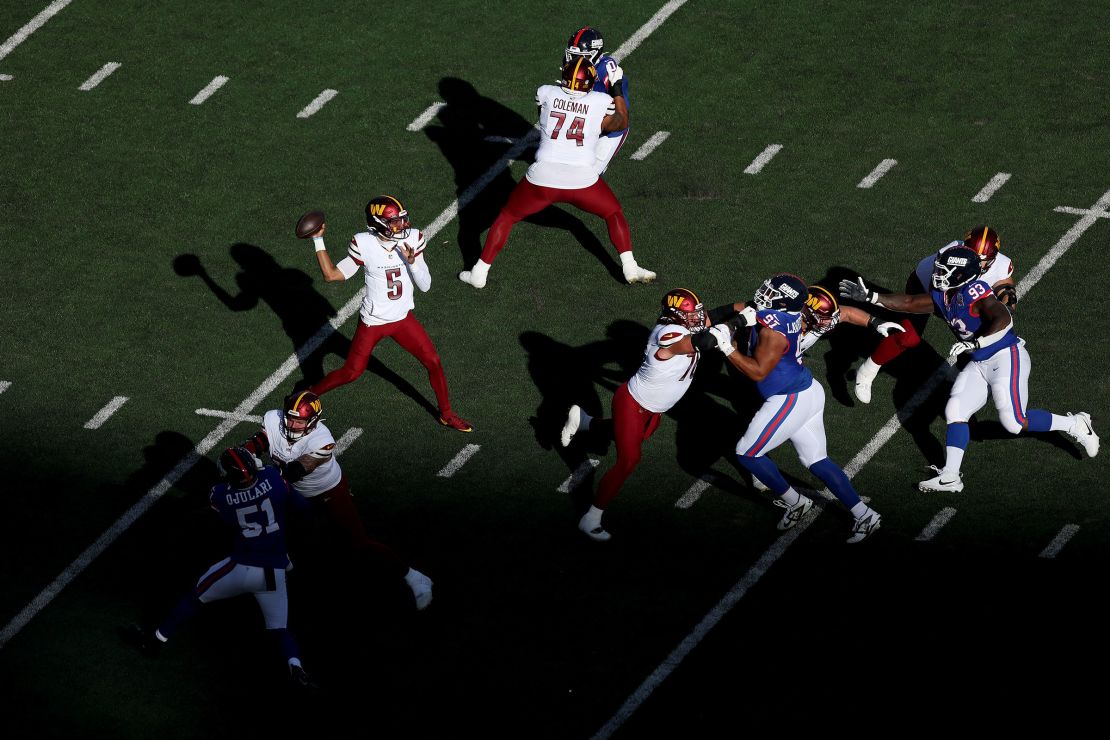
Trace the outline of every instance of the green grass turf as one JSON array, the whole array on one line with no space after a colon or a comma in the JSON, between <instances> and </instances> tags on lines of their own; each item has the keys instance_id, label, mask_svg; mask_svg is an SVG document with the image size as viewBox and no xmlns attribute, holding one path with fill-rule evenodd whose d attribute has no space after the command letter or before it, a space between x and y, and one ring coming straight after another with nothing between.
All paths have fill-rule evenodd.
<instances>
[{"instance_id":1,"label":"green grass turf","mask_svg":"<svg viewBox=\"0 0 1110 740\"><path fill-rule=\"evenodd\" d=\"M332 431L365 430L342 459L368 527L437 581L430 611L414 614L402 585L358 572L295 537L290 611L309 666L329 690L307 703L285 695L251 600L210 606L153 664L121 648L115 626L159 617L227 545L203 504L214 466L206 458L0 651L6 726L13 736L222 737L278 734L420 736L476 731L492 737L590 737L775 541L778 511L740 480L727 455L751 413L750 387L705 357L695 387L646 447L645 459L605 519L615 540L597 548L574 529L586 496L555 491L588 454L612 463L611 447L553 449L552 436L569 402L607 411L613 389L635 369L660 295L669 286L692 286L712 305L748 296L768 273L786 268L814 281L849 269L896 289L919 258L979 221L992 224L1022 277L1077 220L1054 206L1088 207L1108 189L1107 55L1095 36L1110 20L1101 3L922 3L903 11L882 3L780 3L748 7L718 0L690 0L629 58L633 132L606 177L626 208L639 261L660 274L659 287L621 286L603 224L567 208L518 226L480 294L456 281L526 162L501 173L429 246L433 288L416 306L444 361L456 409L478 427L466 437L434 424L424 369L392 343L380 345L373 372L324 398ZM324 284L291 223L308 207L329 213L329 247L337 256L370 194L394 192L425 225L508 149L483 138L528 131L534 87L552 78L565 35L584 19L540 3L458 3L383 10L360 3L73 3L0 63L0 182L4 290L0 295L0 397L10 423L0 535L0 613L6 623L218 424L195 408L234 409L360 286ZM1019 726L1090 712L1089 692L1075 674L1099 626L1095 594L1107 559L1106 458L1087 460L1060 434L1004 439L988 407L974 426L961 496L921 496L912 486L943 451L943 390L858 473L856 485L885 516L880 534L857 549L843 545L850 517L832 504L620 730L624 737L678 735L712 728L817 727L871 715L893 729L970 713L976 725ZM1102 414L1110 394L1086 298L1105 276L1106 221L1095 224L1022 302L1015 321L1032 354L1031 406ZM925 347L878 378L872 405L853 403L847 373L873 345L874 336L847 327L811 352L811 367L828 388L829 454L846 464L915 391L940 356ZM592 17L614 49L657 9L623 0ZM354 327L350 320L303 369L308 376L338 367ZM728 478L687 511L673 503L708 469ZM132 399L97 432L81 426L115 394ZM0 25L5 39L44 3L14 2ZM943 506L959 512L932 543L913 539ZM1081 530L1054 561L1036 555L1069 522ZM435 475L467 442L483 448L450 480ZM985 205L969 200L999 170L1014 177ZM434 100L450 105L420 134L404 128ZM741 171L771 142L785 147L757 177ZM91 93L76 87L109 60L124 65ZM804 485L813 483L787 446L771 456ZM672 135L642 163L627 157L658 129ZM218 73L232 79L201 107L186 102ZM887 156L900 163L868 191L854 186ZM294 115L326 87L340 94L309 120ZM174 271L181 255L196 255L210 281ZM925 338L943 354L952 335L934 319ZM303 372L296 370L255 411L273 407ZM222 444L251 433L240 425Z\"/></svg>"}]
</instances>

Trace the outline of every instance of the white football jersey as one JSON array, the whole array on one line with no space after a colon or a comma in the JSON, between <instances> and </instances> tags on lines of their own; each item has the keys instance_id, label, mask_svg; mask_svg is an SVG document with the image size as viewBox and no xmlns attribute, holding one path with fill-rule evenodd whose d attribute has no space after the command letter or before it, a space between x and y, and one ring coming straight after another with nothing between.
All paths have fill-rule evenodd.
<instances>
[{"instance_id":1,"label":"white football jersey","mask_svg":"<svg viewBox=\"0 0 1110 740\"><path fill-rule=\"evenodd\" d=\"M646 347L644 360L637 372L628 382L628 389L633 398L646 410L658 413L666 412L677 403L690 386L700 355L697 350L691 355L675 355L665 361L656 356L659 349L670 347L692 333L685 326L674 324L659 324L654 327Z\"/></svg>"},{"instance_id":2,"label":"white football jersey","mask_svg":"<svg viewBox=\"0 0 1110 740\"><path fill-rule=\"evenodd\" d=\"M1011 277L1014 269L1012 261L1005 255L999 252L990 268L979 278L993 287L1001 281ZM942 247L937 253L923 259L919 263L916 269L916 274L923 287L927 290L931 288L931 277L936 257L941 253L954 247L962 246L962 241L956 240Z\"/></svg>"},{"instance_id":3,"label":"white football jersey","mask_svg":"<svg viewBox=\"0 0 1110 740\"><path fill-rule=\"evenodd\" d=\"M393 241L382 240L368 231L355 234L348 247L348 255L352 263L338 265L346 277L351 278L359 265L363 268L366 288L360 311L361 322L371 326L386 324L402 320L414 307L414 294L416 286L426 292L430 286L430 273L422 255L427 241L422 233L413 227L405 240ZM416 252L416 260L411 266L397 248L398 244L405 244Z\"/></svg>"},{"instance_id":4,"label":"white football jersey","mask_svg":"<svg viewBox=\"0 0 1110 740\"><path fill-rule=\"evenodd\" d=\"M342 476L341 468L335 458L335 440L329 429L320 421L308 434L293 442L289 442L282 430L282 410L275 409L266 412L263 418L263 427L268 439L270 457L283 463L290 463L305 455L309 455L326 460L300 480L292 484L292 488L306 497L318 495L338 485Z\"/></svg>"},{"instance_id":5,"label":"white football jersey","mask_svg":"<svg viewBox=\"0 0 1110 740\"><path fill-rule=\"evenodd\" d=\"M529 168L525 177L535 185L563 189L578 189L592 186L599 176L596 169L597 149L604 117L616 112L612 96L598 92L569 92L557 85L545 85L538 88L536 100L540 108L539 118L540 140L534 163Z\"/></svg>"}]
</instances>

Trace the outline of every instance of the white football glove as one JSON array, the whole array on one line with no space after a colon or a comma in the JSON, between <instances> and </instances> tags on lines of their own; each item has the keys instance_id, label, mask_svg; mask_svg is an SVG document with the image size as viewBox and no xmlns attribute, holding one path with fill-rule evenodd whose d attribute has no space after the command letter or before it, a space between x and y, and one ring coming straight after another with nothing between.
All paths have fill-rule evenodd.
<instances>
[{"instance_id":1,"label":"white football glove","mask_svg":"<svg viewBox=\"0 0 1110 740\"><path fill-rule=\"evenodd\" d=\"M738 314L742 320L745 327L749 327L754 326L757 322L757 310L752 306L747 306Z\"/></svg>"},{"instance_id":2,"label":"white football glove","mask_svg":"<svg viewBox=\"0 0 1110 740\"><path fill-rule=\"evenodd\" d=\"M619 86L623 78L623 69L614 61L610 60L606 65L606 76L607 74L606 84L610 87L615 86Z\"/></svg>"},{"instance_id":3,"label":"white football glove","mask_svg":"<svg viewBox=\"0 0 1110 740\"><path fill-rule=\"evenodd\" d=\"M976 339L971 341L960 341L953 344L950 350L949 355L950 358L955 358L964 353L976 350L980 348L979 342Z\"/></svg>"},{"instance_id":4,"label":"white football glove","mask_svg":"<svg viewBox=\"0 0 1110 740\"><path fill-rule=\"evenodd\" d=\"M726 357L736 350L732 342L732 334L730 329L725 325L718 325L710 328L709 331L717 342L718 348Z\"/></svg>"},{"instance_id":5,"label":"white football glove","mask_svg":"<svg viewBox=\"0 0 1110 740\"><path fill-rule=\"evenodd\" d=\"M891 332L903 332L905 331L904 327L897 323L893 322L882 322L877 324L874 328L881 336L888 337Z\"/></svg>"}]
</instances>

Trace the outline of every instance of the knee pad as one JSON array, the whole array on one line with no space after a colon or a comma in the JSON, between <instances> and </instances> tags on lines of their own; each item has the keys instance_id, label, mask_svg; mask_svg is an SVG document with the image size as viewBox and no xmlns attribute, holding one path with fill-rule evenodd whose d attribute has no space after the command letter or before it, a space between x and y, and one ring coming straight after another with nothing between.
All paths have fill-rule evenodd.
<instances>
[{"instance_id":1,"label":"knee pad","mask_svg":"<svg viewBox=\"0 0 1110 740\"><path fill-rule=\"evenodd\" d=\"M971 415L964 412L957 398L949 398L945 408L945 419L947 424L958 423L966 423Z\"/></svg>"}]
</instances>

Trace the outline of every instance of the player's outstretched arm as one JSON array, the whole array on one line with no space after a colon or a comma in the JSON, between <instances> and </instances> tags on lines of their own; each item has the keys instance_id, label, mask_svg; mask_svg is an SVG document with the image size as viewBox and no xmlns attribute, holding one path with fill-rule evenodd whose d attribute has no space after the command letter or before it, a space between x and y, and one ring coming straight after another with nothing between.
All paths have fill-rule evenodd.
<instances>
[{"instance_id":1,"label":"player's outstretched arm","mask_svg":"<svg viewBox=\"0 0 1110 740\"><path fill-rule=\"evenodd\" d=\"M323 237L326 231L326 223L321 225L320 229L311 235L314 245L315 252L322 275L327 282L347 280L345 274L336 267L326 249Z\"/></svg>"},{"instance_id":2,"label":"player's outstretched arm","mask_svg":"<svg viewBox=\"0 0 1110 740\"><path fill-rule=\"evenodd\" d=\"M888 336L892 332L904 332L905 330L899 323L884 321L866 311L849 306L842 306L840 310L842 322L849 324L871 328L884 337Z\"/></svg>"},{"instance_id":3,"label":"player's outstretched arm","mask_svg":"<svg viewBox=\"0 0 1110 740\"><path fill-rule=\"evenodd\" d=\"M932 299L928 294L910 295L902 293L887 293L881 294L867 287L861 276L856 280L842 279L839 284L839 293L841 297L862 303L869 303L897 311L909 313L931 313L933 309Z\"/></svg>"}]
</instances>

